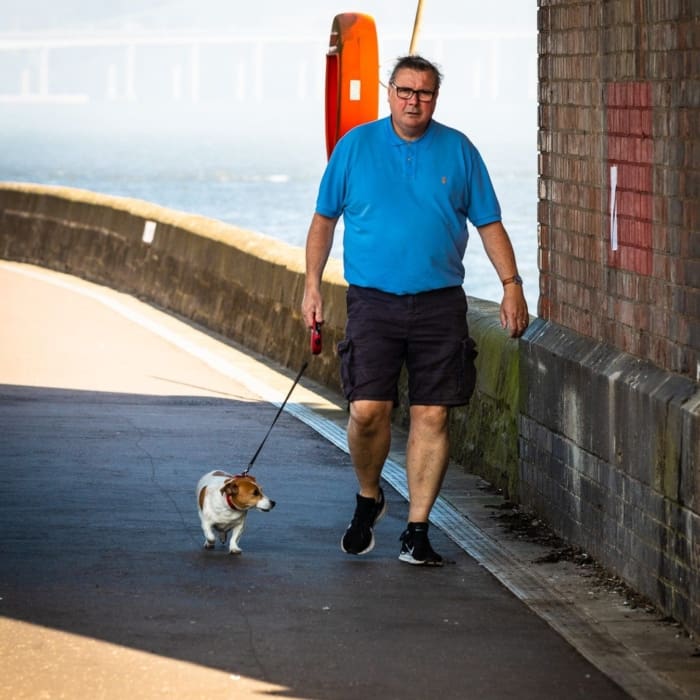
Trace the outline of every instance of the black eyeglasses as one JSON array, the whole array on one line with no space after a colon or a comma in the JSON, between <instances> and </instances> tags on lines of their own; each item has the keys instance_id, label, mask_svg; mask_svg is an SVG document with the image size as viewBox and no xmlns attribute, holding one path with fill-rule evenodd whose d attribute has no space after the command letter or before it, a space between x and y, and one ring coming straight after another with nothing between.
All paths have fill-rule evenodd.
<instances>
[{"instance_id":1,"label":"black eyeglasses","mask_svg":"<svg viewBox=\"0 0 700 700\"><path fill-rule=\"evenodd\" d=\"M434 98L437 91L425 90L415 90L411 88L398 86L393 81L389 84L395 89L397 97L404 100L408 100L412 98L414 94L415 94L420 102L431 102Z\"/></svg>"}]
</instances>

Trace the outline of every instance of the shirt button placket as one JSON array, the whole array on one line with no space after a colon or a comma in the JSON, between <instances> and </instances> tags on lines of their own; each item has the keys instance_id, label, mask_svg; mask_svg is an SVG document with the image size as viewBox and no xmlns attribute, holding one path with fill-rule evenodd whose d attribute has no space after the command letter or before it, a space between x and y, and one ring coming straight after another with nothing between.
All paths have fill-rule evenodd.
<instances>
[{"instance_id":1,"label":"shirt button placket","mask_svg":"<svg viewBox=\"0 0 700 700\"><path fill-rule=\"evenodd\" d=\"M406 177L411 178L415 177L415 169L416 155L415 148L412 144L406 147L405 161L404 166L404 170Z\"/></svg>"}]
</instances>

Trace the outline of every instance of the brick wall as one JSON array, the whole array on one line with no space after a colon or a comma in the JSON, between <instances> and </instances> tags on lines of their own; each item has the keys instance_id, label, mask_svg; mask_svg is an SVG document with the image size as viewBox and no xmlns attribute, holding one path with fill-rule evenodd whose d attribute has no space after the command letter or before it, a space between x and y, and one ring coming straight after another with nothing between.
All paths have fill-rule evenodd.
<instances>
[{"instance_id":1,"label":"brick wall","mask_svg":"<svg viewBox=\"0 0 700 700\"><path fill-rule=\"evenodd\" d=\"M644 359L672 372L700 379L700 222L699 211L700 127L699 4L691 0L539 0L539 136L540 158L539 211L541 286L539 316Z\"/></svg>"},{"instance_id":2,"label":"brick wall","mask_svg":"<svg viewBox=\"0 0 700 700\"><path fill-rule=\"evenodd\" d=\"M521 502L542 514L561 535L583 547L671 615L700 631L700 356L700 186L700 4L695 0L539 0L539 206L540 316L521 345L521 374L524 388L520 412L519 485Z\"/></svg>"}]
</instances>

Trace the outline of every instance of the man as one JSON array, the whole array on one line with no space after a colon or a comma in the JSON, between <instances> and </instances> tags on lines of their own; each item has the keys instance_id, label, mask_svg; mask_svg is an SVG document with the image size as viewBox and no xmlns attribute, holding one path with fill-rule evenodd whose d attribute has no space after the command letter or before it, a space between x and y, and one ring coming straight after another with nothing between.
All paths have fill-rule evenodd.
<instances>
[{"instance_id":1,"label":"man","mask_svg":"<svg viewBox=\"0 0 700 700\"><path fill-rule=\"evenodd\" d=\"M386 505L379 478L391 444L391 413L398 400L398 376L405 363L409 378L410 423L406 461L409 501L408 525L401 536L400 560L413 565L442 566L443 558L432 549L428 536L429 515L441 487L449 458L448 408L468 403L475 386L474 345L467 332L463 258L467 241L467 219L478 229L488 256L505 287L499 317L513 338L522 335L528 324L528 311L511 243L501 220L500 207L482 158L466 136L433 120L442 76L436 66L418 55L399 58L388 83L389 117L354 128L337 143L322 179L306 245L306 281L302 312L307 327L323 322L321 279L329 254L338 217L344 217L344 273L348 284L346 337L339 345L343 390L351 405L347 440L359 485L354 516L340 543L344 552L361 555L374 548L374 526L385 513Z\"/></svg>"}]
</instances>

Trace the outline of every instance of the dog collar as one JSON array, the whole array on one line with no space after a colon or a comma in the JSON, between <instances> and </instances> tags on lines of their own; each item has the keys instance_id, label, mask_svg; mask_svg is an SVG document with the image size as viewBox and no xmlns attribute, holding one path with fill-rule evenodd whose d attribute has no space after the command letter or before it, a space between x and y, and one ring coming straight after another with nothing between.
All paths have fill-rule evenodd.
<instances>
[{"instance_id":1,"label":"dog collar","mask_svg":"<svg viewBox=\"0 0 700 700\"><path fill-rule=\"evenodd\" d=\"M225 495L227 504L228 504L231 509L238 511L242 510L236 506L230 494L226 493Z\"/></svg>"}]
</instances>

